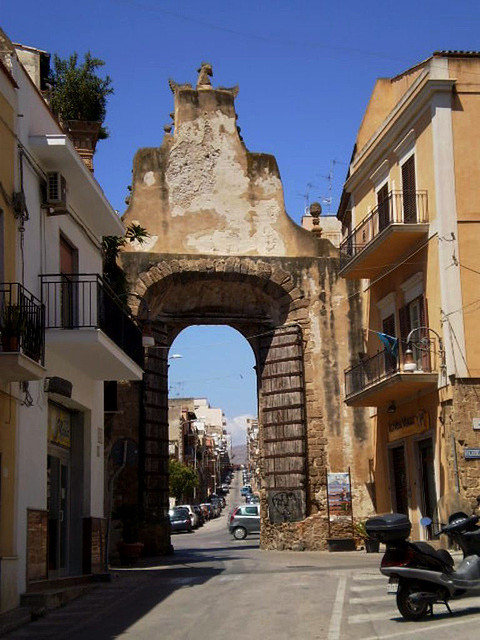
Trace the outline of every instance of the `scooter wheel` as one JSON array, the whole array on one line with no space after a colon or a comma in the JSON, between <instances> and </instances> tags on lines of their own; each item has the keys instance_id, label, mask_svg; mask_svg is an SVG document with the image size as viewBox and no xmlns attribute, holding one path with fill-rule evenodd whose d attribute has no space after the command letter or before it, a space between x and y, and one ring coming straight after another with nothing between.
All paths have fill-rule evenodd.
<instances>
[{"instance_id":1,"label":"scooter wheel","mask_svg":"<svg viewBox=\"0 0 480 640\"><path fill-rule=\"evenodd\" d=\"M414 603L410 600L410 596L423 590L418 583L410 582L404 582L399 585L399 589L397 593L396 600L398 610L405 619L414 621L424 618L428 613L429 607L429 603Z\"/></svg>"}]
</instances>

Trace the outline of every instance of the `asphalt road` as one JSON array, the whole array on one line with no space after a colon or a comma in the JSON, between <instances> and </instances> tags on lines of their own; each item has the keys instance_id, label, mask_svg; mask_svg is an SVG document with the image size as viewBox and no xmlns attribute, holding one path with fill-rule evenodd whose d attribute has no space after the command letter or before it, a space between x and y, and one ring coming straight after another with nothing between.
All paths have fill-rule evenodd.
<instances>
[{"instance_id":1,"label":"asphalt road","mask_svg":"<svg viewBox=\"0 0 480 640\"><path fill-rule=\"evenodd\" d=\"M377 571L382 556L361 551L342 553L314 552L269 552L259 550L258 535L236 542L227 531L228 511L238 499L238 486L222 516L190 534L173 535L175 554L168 558L159 558L132 569L114 570L114 579L61 609L6 636L19 639L66 638L70 640L101 640L119 638L181 640L281 640L285 639L304 640L389 640L413 637L420 633L423 640L450 638L470 639L478 636L480 598L452 603L453 618L440 606L435 606L435 616L419 623L406 622L398 614L394 597L386 594L386 579Z\"/></svg>"}]
</instances>

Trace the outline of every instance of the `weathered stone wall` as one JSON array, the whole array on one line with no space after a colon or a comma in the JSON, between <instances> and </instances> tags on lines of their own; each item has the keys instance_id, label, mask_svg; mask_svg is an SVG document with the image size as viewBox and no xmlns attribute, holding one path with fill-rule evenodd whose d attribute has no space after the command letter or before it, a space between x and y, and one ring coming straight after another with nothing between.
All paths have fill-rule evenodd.
<instances>
[{"instance_id":1,"label":"weathered stone wall","mask_svg":"<svg viewBox=\"0 0 480 640\"><path fill-rule=\"evenodd\" d=\"M238 133L234 103L237 90L212 88L204 73L196 88L171 83L175 101L174 133L169 126L160 149L142 149L135 155L131 199L123 221L140 223L152 235L145 245L130 246L121 258L132 290L131 307L141 319L148 307L150 319L163 329L167 348L182 329L194 324L226 324L240 331L249 341L255 353L259 383L260 466L263 484L270 492L287 488L302 503L295 515L307 513L305 520L272 525L267 511L268 497L263 493L262 547L323 549L328 535L326 473L351 470L355 515L372 512L368 486L371 443L366 412L345 407L343 370L350 365L350 353L362 350L360 293L356 286L338 277L338 250L331 243L296 225L286 214L279 171L273 156L249 152ZM295 347L285 353L295 353L296 368L281 365L281 341L267 338L294 323L297 328ZM277 394L283 405L278 413L284 421L278 430L271 423L271 436L262 443L262 411L278 411L271 394ZM295 404L294 426L289 424L288 393ZM151 421L152 448L163 427ZM152 463L145 449L145 465ZM154 406L162 408L162 398Z\"/></svg>"},{"instance_id":2,"label":"weathered stone wall","mask_svg":"<svg viewBox=\"0 0 480 640\"><path fill-rule=\"evenodd\" d=\"M372 507L368 491L368 459L373 456L365 411L346 409L343 402L343 371L349 364L351 342L360 339L360 322L357 318L357 293L348 282L338 277L338 262L336 258L288 258L220 257L173 255L168 258L157 254L132 253L123 255L123 265L137 294L143 296L159 322L163 322L168 346L181 329L189 325L184 313L202 323L208 306L209 320L215 322L211 315L214 311L247 337L271 327L297 322L302 330L304 360L306 445L306 468L307 522L276 526L267 525L263 544L276 549L275 534L277 530L281 547L292 548L293 543L306 535L306 548L324 548L328 533L325 528L326 500L326 471L351 471L355 513L371 513ZM141 312L141 305L137 297L131 303L137 312ZM251 344L258 357L259 344L254 339Z\"/></svg>"},{"instance_id":3,"label":"weathered stone wall","mask_svg":"<svg viewBox=\"0 0 480 640\"><path fill-rule=\"evenodd\" d=\"M480 459L466 459L464 453L466 448L480 448L480 431L473 428L473 418L480 418L480 381L476 379L461 379L457 378L454 382L452 403L447 405L444 419L447 433L455 437L456 458L460 493L465 496L473 508L477 508L477 498L480 494ZM449 455L450 478L454 479L456 475L452 446L449 446ZM447 446L452 442L447 438Z\"/></svg>"}]
</instances>

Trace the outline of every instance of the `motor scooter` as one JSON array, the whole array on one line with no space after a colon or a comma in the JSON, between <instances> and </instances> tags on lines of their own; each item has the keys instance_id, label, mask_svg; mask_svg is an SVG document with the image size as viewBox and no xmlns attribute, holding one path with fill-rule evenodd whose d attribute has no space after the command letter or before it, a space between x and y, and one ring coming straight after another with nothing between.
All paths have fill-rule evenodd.
<instances>
[{"instance_id":1,"label":"motor scooter","mask_svg":"<svg viewBox=\"0 0 480 640\"><path fill-rule=\"evenodd\" d=\"M444 604L452 616L449 601L480 595L480 526L476 526L480 519L478 515L468 515L464 512L458 511L450 515L448 524L440 529L439 533L449 536L450 540L458 545L463 553L463 558L456 569L454 560L449 552L443 549L438 550L426 542L411 542L407 540L411 530L411 523L406 515L396 513L370 518L366 523L366 529L369 536L386 544L386 551L382 559L380 569L381 573L389 577L387 592L396 595L396 604L401 615L408 620L420 620L429 614L433 615L433 604ZM420 523L425 527L433 523L430 518L423 518ZM480 506L480 495L477 499Z\"/></svg>"}]
</instances>

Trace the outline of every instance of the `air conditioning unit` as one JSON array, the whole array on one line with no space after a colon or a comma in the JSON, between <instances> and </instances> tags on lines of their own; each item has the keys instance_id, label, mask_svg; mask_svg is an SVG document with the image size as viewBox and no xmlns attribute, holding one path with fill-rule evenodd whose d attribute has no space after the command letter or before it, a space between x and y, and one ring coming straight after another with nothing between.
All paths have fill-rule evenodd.
<instances>
[{"instance_id":1,"label":"air conditioning unit","mask_svg":"<svg viewBox=\"0 0 480 640\"><path fill-rule=\"evenodd\" d=\"M64 176L59 172L47 172L46 196L44 205L49 215L62 215L68 213L67 204L67 185Z\"/></svg>"}]
</instances>

